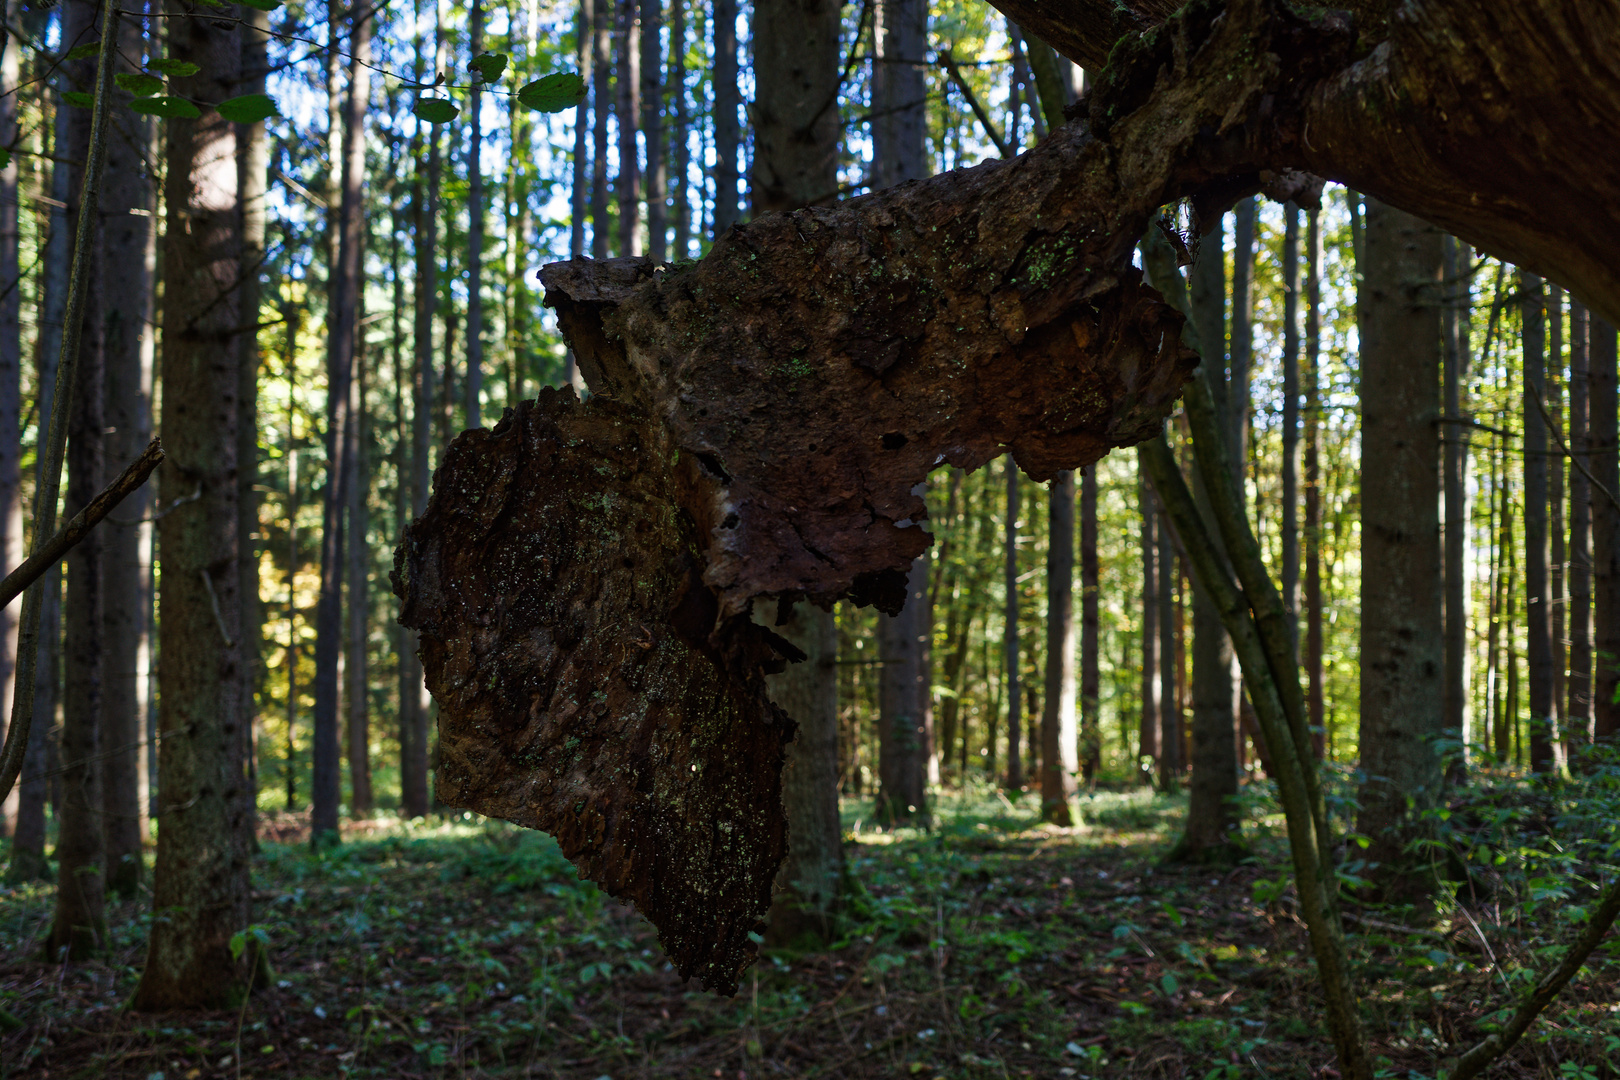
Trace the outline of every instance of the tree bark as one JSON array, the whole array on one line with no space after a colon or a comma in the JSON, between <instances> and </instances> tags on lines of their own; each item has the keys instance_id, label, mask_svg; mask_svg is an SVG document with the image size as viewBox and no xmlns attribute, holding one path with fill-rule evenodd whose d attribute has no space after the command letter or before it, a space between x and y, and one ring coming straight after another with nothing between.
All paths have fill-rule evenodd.
<instances>
[{"instance_id":1,"label":"tree bark","mask_svg":"<svg viewBox=\"0 0 1620 1080\"><path fill-rule=\"evenodd\" d=\"M1544 381L1544 401L1550 418L1549 429L1552 445L1549 452L1549 510L1551 625L1550 631L1552 688L1547 734L1552 769L1561 773L1568 770L1562 734L1565 723L1563 708L1567 662L1566 616L1568 607L1565 496L1565 471L1563 405L1563 289L1549 283L1546 301L1548 340L1550 363L1549 377Z\"/></svg>"},{"instance_id":2,"label":"tree bark","mask_svg":"<svg viewBox=\"0 0 1620 1080\"><path fill-rule=\"evenodd\" d=\"M1591 744L1593 723L1592 590L1592 492L1584 470L1575 469L1571 471L1569 496L1570 514L1569 602L1570 666L1565 728L1566 752L1571 763L1577 762L1584 748ZM1582 462L1596 463L1590 455L1589 420L1589 318L1585 306L1572 299L1570 311L1570 447Z\"/></svg>"},{"instance_id":3,"label":"tree bark","mask_svg":"<svg viewBox=\"0 0 1620 1080\"><path fill-rule=\"evenodd\" d=\"M879 651L883 659L880 692L879 788L874 813L877 822L887 825L914 824L926 826L930 816L927 800L928 764L932 756L931 640L931 609L929 604L930 560L925 557L913 560L907 579L904 605L896 615L879 615Z\"/></svg>"},{"instance_id":4,"label":"tree bark","mask_svg":"<svg viewBox=\"0 0 1620 1080\"><path fill-rule=\"evenodd\" d=\"M1593 558L1593 591L1594 739L1609 739L1620 733L1620 703L1615 702L1620 686L1620 508L1599 490L1590 494ZM1620 398L1617 376L1615 327L1592 312L1588 321L1590 466L1595 482L1610 493L1620 495L1620 432L1617 428Z\"/></svg>"},{"instance_id":5,"label":"tree bark","mask_svg":"<svg viewBox=\"0 0 1620 1080\"><path fill-rule=\"evenodd\" d=\"M1004 527L1004 678L1006 689L1008 755L1006 784L1009 789L1018 790L1023 784L1020 725L1022 716L1018 584L1019 570L1017 549L1020 494L1018 469L1011 455L1005 461L1006 487L1006 516Z\"/></svg>"},{"instance_id":6,"label":"tree bark","mask_svg":"<svg viewBox=\"0 0 1620 1080\"><path fill-rule=\"evenodd\" d=\"M476 72L471 75L468 116L468 201L466 347L466 365L464 383L464 425L468 428L482 427L483 347L484 318L482 285L486 220L484 202L484 177L482 172L481 77ZM350 91L351 105L359 96L358 124L363 124L369 100L370 70L351 64ZM481 0L473 0L470 15L470 55L476 57L483 52L483 6ZM633 123L630 127L629 162L633 174L635 158ZM625 160L625 136L621 127L620 162ZM367 34L366 48L369 52L369 32L356 27L356 38ZM363 133L360 163L363 177ZM634 116L621 110L621 117ZM357 56L361 44L356 40Z\"/></svg>"},{"instance_id":7,"label":"tree bark","mask_svg":"<svg viewBox=\"0 0 1620 1080\"><path fill-rule=\"evenodd\" d=\"M641 123L645 142L645 169L648 243L647 254L656 264L665 261L668 252L667 195L668 172L663 131L663 60L661 36L663 25L663 0L640 0ZM672 49L679 49L681 44L672 37Z\"/></svg>"},{"instance_id":8,"label":"tree bark","mask_svg":"<svg viewBox=\"0 0 1620 1080\"><path fill-rule=\"evenodd\" d=\"M1138 453L1138 472L1137 489L1140 519L1139 542L1141 557L1142 582L1141 586L1142 620L1141 710L1136 768L1146 782L1151 784L1153 769L1159 754L1158 736L1162 698L1160 680L1161 652L1159 636L1158 551L1158 525L1152 492L1145 468Z\"/></svg>"},{"instance_id":9,"label":"tree bark","mask_svg":"<svg viewBox=\"0 0 1620 1080\"><path fill-rule=\"evenodd\" d=\"M1175 592L1177 573L1173 527L1165 514L1162 500L1158 500L1158 584L1161 690L1159 745L1159 785L1162 790L1173 793L1179 787L1182 767L1181 734L1183 725L1181 693L1182 669L1178 643L1177 608Z\"/></svg>"},{"instance_id":10,"label":"tree bark","mask_svg":"<svg viewBox=\"0 0 1620 1080\"><path fill-rule=\"evenodd\" d=\"M341 783L339 722L339 660L343 635L342 602L345 561L344 520L350 475L346 434L351 418L350 401L358 334L364 223L363 187L365 174L363 127L369 99L371 12L356 10L351 33L353 51L343 115L341 195L337 219L339 239L332 292L333 305L328 344L328 375L325 442L327 473L323 502L320 590L317 609L312 758L311 844L321 846L338 840Z\"/></svg>"},{"instance_id":11,"label":"tree bark","mask_svg":"<svg viewBox=\"0 0 1620 1080\"><path fill-rule=\"evenodd\" d=\"M1362 563L1381 570L1361 577L1361 767L1368 778L1361 787L1358 829L1372 840L1366 857L1378 866L1372 875L1388 898L1424 896L1433 882L1405 853L1406 844L1421 825L1417 816L1436 800L1441 778L1432 738L1440 733L1443 659L1438 504L1438 436L1433 420L1439 396L1441 239L1438 230L1374 200L1369 199L1360 303L1363 332L1361 387L1364 460L1382 463L1362 473Z\"/></svg>"},{"instance_id":12,"label":"tree bark","mask_svg":"<svg viewBox=\"0 0 1620 1080\"><path fill-rule=\"evenodd\" d=\"M641 72L639 18L640 0L617 0L615 99L615 112L618 122L618 172L614 183L617 201L618 253L621 257L641 255L641 178L636 135L642 112L640 93Z\"/></svg>"},{"instance_id":13,"label":"tree bark","mask_svg":"<svg viewBox=\"0 0 1620 1080\"><path fill-rule=\"evenodd\" d=\"M1321 271L1320 210L1311 209L1307 220L1304 394L1304 610L1306 626L1304 657L1307 681L1307 714L1314 756L1320 761L1326 757L1324 662L1324 603L1321 545L1323 520L1322 481L1320 462L1322 414L1320 384Z\"/></svg>"},{"instance_id":14,"label":"tree bark","mask_svg":"<svg viewBox=\"0 0 1620 1080\"><path fill-rule=\"evenodd\" d=\"M1529 692L1530 764L1534 772L1548 772L1553 768L1552 735L1554 697L1548 476L1549 472L1547 427L1541 409L1545 407L1546 337L1543 281L1531 273L1519 272L1522 321L1523 386L1522 390L1524 498L1527 669Z\"/></svg>"},{"instance_id":15,"label":"tree bark","mask_svg":"<svg viewBox=\"0 0 1620 1080\"><path fill-rule=\"evenodd\" d=\"M928 8L922 0L876 0L876 22L873 33L876 52L872 91L874 118L872 175L868 185L875 192L927 175L926 151L926 87L925 78Z\"/></svg>"},{"instance_id":16,"label":"tree bark","mask_svg":"<svg viewBox=\"0 0 1620 1080\"><path fill-rule=\"evenodd\" d=\"M1083 774L1088 784L1093 782L1101 768L1101 731L1099 658L1100 644L1098 534L1098 491L1095 465L1086 467L1082 474L1080 542L1082 593L1081 640L1081 743L1080 752Z\"/></svg>"},{"instance_id":17,"label":"tree bark","mask_svg":"<svg viewBox=\"0 0 1620 1080\"><path fill-rule=\"evenodd\" d=\"M677 261L689 259L692 231L692 202L689 179L690 163L690 117L686 67L686 50L688 46L686 0L670 0L670 49L667 92L673 100L673 122L671 140L673 151L673 258Z\"/></svg>"},{"instance_id":18,"label":"tree bark","mask_svg":"<svg viewBox=\"0 0 1620 1080\"><path fill-rule=\"evenodd\" d=\"M578 73L585 82L585 91L575 109L573 157L571 164L570 209L570 255L577 260L586 252L587 218L590 203L589 191L591 158L589 153L590 121L590 95L594 88L591 54L595 16L595 0L579 0L575 25L575 49L574 62ZM572 350L568 351L566 363L565 381L572 385L576 368Z\"/></svg>"},{"instance_id":19,"label":"tree bark","mask_svg":"<svg viewBox=\"0 0 1620 1080\"><path fill-rule=\"evenodd\" d=\"M1076 699L1073 594L1075 558L1075 486L1073 472L1062 471L1052 480L1049 490L1046 637L1044 704L1040 726L1041 759L1040 778L1043 820L1065 827L1075 824L1071 806L1076 790L1075 776L1083 761L1088 767L1086 777L1089 782L1094 767L1076 739L1075 707Z\"/></svg>"},{"instance_id":20,"label":"tree bark","mask_svg":"<svg viewBox=\"0 0 1620 1080\"><path fill-rule=\"evenodd\" d=\"M104 798L103 825L108 889L126 898L134 896L142 874L147 817L142 780L147 720L149 637L151 623L149 495L144 484L121 503L117 515L99 526L103 545L102 781ZM153 285L151 264L153 192L144 157L153 147L151 121L125 109L115 111L102 193L105 264L117 270L104 275L105 325L104 329L106 458L119 469L139 456L152 437ZM125 57L140 57L145 34L141 19L125 18L120 27L120 71L136 70Z\"/></svg>"},{"instance_id":21,"label":"tree bark","mask_svg":"<svg viewBox=\"0 0 1620 1080\"><path fill-rule=\"evenodd\" d=\"M104 911L105 862L101 724L103 657L102 534L93 530L65 559L67 594L64 612L64 675L63 720L60 741L63 791L57 839L58 884L54 919L44 950L47 959L83 960L107 947ZM57 402L68 409L68 481L64 508L69 518L83 509L102 487L104 443L104 348L107 314L104 290L103 218L96 216L89 248L74 252L86 265L73 267L73 278L83 275L85 298L76 376L71 383L71 400ZM98 41L96 6L88 0L73 0L63 12L63 31L70 40ZM70 151L81 164L90 155L91 111L78 109L70 123ZM98 60L93 57L66 64L68 83L93 90ZM85 168L76 164L70 184L69 226L78 232Z\"/></svg>"},{"instance_id":22,"label":"tree bark","mask_svg":"<svg viewBox=\"0 0 1620 1080\"><path fill-rule=\"evenodd\" d=\"M1285 231L1282 257L1284 299L1282 372L1281 461L1281 586L1283 602L1291 617L1297 620L1299 605L1300 566L1298 512L1299 422L1299 208L1290 201L1284 207Z\"/></svg>"},{"instance_id":23,"label":"tree bark","mask_svg":"<svg viewBox=\"0 0 1620 1080\"><path fill-rule=\"evenodd\" d=\"M168 215L163 261L162 429L168 455L161 468L159 500L171 510L159 521L163 579L160 628L160 815L153 904L168 916L152 924L145 966L131 1006L140 1011L227 1007L239 1000L247 965L230 953L230 938L250 922L249 843L243 733L237 466L240 372L236 337L245 320L241 305L241 239L235 169L221 170L217 162L235 160L237 128L205 105L200 119L167 119L165 201ZM242 57L238 28L183 17L170 20L167 55L199 66L198 75L172 80L174 92L198 102L225 101L240 84Z\"/></svg>"},{"instance_id":24,"label":"tree bark","mask_svg":"<svg viewBox=\"0 0 1620 1080\"><path fill-rule=\"evenodd\" d=\"M21 488L21 378L22 356L21 325L21 270L19 261L18 164L14 157L0 168L0 403L0 560L7 569L19 565L25 556ZM19 138L18 109L23 41L15 34L8 34L0 50L0 127L0 145L13 146ZM17 644L21 599L0 610L0 703L10 703L14 695ZM0 799L0 834L11 836L17 820L19 793L14 791ZM15 25L20 12L20 0L8 0L4 8L8 27ZM9 714L0 721L0 741L9 728Z\"/></svg>"},{"instance_id":25,"label":"tree bark","mask_svg":"<svg viewBox=\"0 0 1620 1080\"><path fill-rule=\"evenodd\" d=\"M596 0L592 50L593 66L591 93L593 112L591 171L591 256L600 260L609 256L611 232L608 196L608 172L609 124L614 112L613 63L613 29L617 16L615 0ZM734 82L736 74L734 62L729 76ZM722 76L717 68L716 80Z\"/></svg>"},{"instance_id":26,"label":"tree bark","mask_svg":"<svg viewBox=\"0 0 1620 1080\"><path fill-rule=\"evenodd\" d=\"M346 430L347 504L347 642L345 666L346 746L350 786L349 816L356 819L368 818L374 806L370 766L368 633L370 608L368 587L370 470L367 449L370 437L365 401L368 359L363 348L357 343Z\"/></svg>"},{"instance_id":27,"label":"tree bark","mask_svg":"<svg viewBox=\"0 0 1620 1080\"><path fill-rule=\"evenodd\" d=\"M1463 388L1471 348L1468 337L1470 279L1467 271L1470 258L1467 247L1448 237L1444 238L1445 312L1443 319L1445 365L1442 415L1444 438L1443 474L1444 520L1445 645L1442 730L1454 746L1455 764L1449 772L1454 783L1466 779L1468 696L1468 598L1466 560L1468 517L1467 471L1469 427L1463 417Z\"/></svg>"}]
</instances>

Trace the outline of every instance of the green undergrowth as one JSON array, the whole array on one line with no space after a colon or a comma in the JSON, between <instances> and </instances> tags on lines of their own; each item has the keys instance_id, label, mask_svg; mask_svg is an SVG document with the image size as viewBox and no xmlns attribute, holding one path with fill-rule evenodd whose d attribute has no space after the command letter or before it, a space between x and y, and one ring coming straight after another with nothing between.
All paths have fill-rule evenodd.
<instances>
[{"instance_id":1,"label":"green undergrowth","mask_svg":"<svg viewBox=\"0 0 1620 1080\"><path fill-rule=\"evenodd\" d=\"M142 961L150 895L111 908L108 953L97 963L66 967L37 958L53 900L50 886L20 887L0 897L0 1006L17 1021L0 1035L4 1075L101 1078L546 1076L563 1078L984 1077L1326 1078L1333 1075L1306 941L1294 909L1279 814L1262 783L1240 799L1251 859L1222 871L1163 864L1185 812L1185 800L1133 789L1082 796L1077 828L1042 826L1036 797L977 788L937 799L932 829L874 830L869 802L845 801L849 897L836 940L814 950L769 952L748 974L738 997L723 1000L677 978L644 920L579 878L547 836L477 819L389 825L316 855L300 843L265 843L254 867L255 921L242 940L266 942L274 981L239 1013L151 1017L124 1012ZM1573 931L1611 857L1616 781L1602 770L1578 782L1537 788L1509 776L1488 776L1430 816L1432 838L1422 850L1449 884L1432 912L1349 905L1348 925L1369 1024L1386 1076L1431 1077L1444 1050L1479 1037ZM1616 946L1607 947L1519 1050L1503 1075L1590 1080L1620 1075ZM1353 820L1353 775L1334 779L1345 822ZM1347 880L1358 872L1354 838L1344 848Z\"/></svg>"}]
</instances>

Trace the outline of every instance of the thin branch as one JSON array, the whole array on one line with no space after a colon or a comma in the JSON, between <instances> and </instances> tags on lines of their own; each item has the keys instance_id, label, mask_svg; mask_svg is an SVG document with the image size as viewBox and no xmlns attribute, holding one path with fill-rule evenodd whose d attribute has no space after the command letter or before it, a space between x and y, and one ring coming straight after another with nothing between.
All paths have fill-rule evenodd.
<instances>
[{"instance_id":1,"label":"thin branch","mask_svg":"<svg viewBox=\"0 0 1620 1080\"><path fill-rule=\"evenodd\" d=\"M1526 379L1523 386L1530 392L1544 421L1556 440L1561 451L1596 490L1600 492L1616 509L1620 511L1620 500L1591 473L1587 467L1567 445L1559 428L1550 415L1542 397L1540 390Z\"/></svg>"},{"instance_id":2,"label":"thin branch","mask_svg":"<svg viewBox=\"0 0 1620 1080\"><path fill-rule=\"evenodd\" d=\"M1011 158L1015 156L1002 137L964 79L949 49L943 49L938 52L938 61L965 99L986 133L1003 158Z\"/></svg>"}]
</instances>

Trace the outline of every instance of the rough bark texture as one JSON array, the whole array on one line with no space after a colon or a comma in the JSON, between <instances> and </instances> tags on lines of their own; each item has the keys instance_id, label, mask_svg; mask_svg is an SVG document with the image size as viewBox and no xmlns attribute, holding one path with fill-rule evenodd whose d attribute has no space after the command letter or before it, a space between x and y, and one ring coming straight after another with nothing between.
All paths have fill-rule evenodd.
<instances>
[{"instance_id":1,"label":"rough bark texture","mask_svg":"<svg viewBox=\"0 0 1620 1080\"><path fill-rule=\"evenodd\" d=\"M141 1011L225 1007L238 1000L246 971L229 949L230 938L250 922L249 827L243 735L237 464L239 361L235 338L245 319L240 307L240 221L236 208L235 126L206 107L201 118L165 120L167 221L163 268L162 430L168 456L161 468L159 500L173 508L159 523L163 558L160 633L161 822L154 875L153 906L167 916L153 922L146 963L131 1006ZM199 75L174 79L175 92L203 102L225 100L238 84L241 56L237 25L175 17L169 30L168 56L200 66Z\"/></svg>"},{"instance_id":2,"label":"rough bark texture","mask_svg":"<svg viewBox=\"0 0 1620 1080\"><path fill-rule=\"evenodd\" d=\"M440 704L438 792L442 802L552 833L588 878L639 907L660 929L663 945L681 973L731 994L754 949L748 935L760 929L787 840L778 777L793 724L768 698L764 675L782 653L804 655L744 615L726 615L702 579L704 529L686 510L692 491L710 484L698 459L674 446L667 430L627 404L599 397L580 405L569 390L546 389L490 430L467 431L448 448L427 512L409 528L396 559L395 587L404 602L402 621L420 631L428 686Z\"/></svg>"},{"instance_id":3,"label":"rough bark texture","mask_svg":"<svg viewBox=\"0 0 1620 1080\"><path fill-rule=\"evenodd\" d=\"M756 4L754 13L753 56L757 87L751 111L755 151L749 178L751 205L755 213L831 203L836 199L840 116L837 99L841 59L839 5L833 0L773 0Z\"/></svg>"},{"instance_id":4,"label":"rough bark texture","mask_svg":"<svg viewBox=\"0 0 1620 1080\"><path fill-rule=\"evenodd\" d=\"M1362 565L1380 567L1380 573L1362 575L1360 766L1368 777L1360 792L1359 830L1372 840L1366 857L1379 866L1373 875L1393 898L1426 892L1426 875L1402 873L1415 858L1404 851L1415 822L1407 810L1411 799L1419 811L1433 803L1440 785L1439 759L1432 742L1441 725L1443 648L1440 550L1438 430L1433 420L1439 403L1441 237L1437 229L1401 212L1369 199L1361 300L1363 337L1361 386L1364 458L1382 465L1362 472Z\"/></svg>"},{"instance_id":5,"label":"rough bark texture","mask_svg":"<svg viewBox=\"0 0 1620 1080\"><path fill-rule=\"evenodd\" d=\"M1041 749L1040 783L1043 820L1066 827L1074 823L1071 803L1076 792L1075 776L1081 760L1076 756L1076 681L1073 594L1075 558L1075 483L1072 471L1059 472L1049 489L1046 637L1044 704L1040 727Z\"/></svg>"}]
</instances>

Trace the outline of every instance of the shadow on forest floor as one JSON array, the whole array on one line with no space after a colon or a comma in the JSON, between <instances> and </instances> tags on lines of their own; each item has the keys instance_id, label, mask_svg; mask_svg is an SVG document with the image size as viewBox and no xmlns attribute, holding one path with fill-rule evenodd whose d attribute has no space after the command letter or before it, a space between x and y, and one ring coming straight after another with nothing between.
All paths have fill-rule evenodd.
<instances>
[{"instance_id":1,"label":"shadow on forest floor","mask_svg":"<svg viewBox=\"0 0 1620 1080\"><path fill-rule=\"evenodd\" d=\"M759 1080L765 1077L1187 1077L1204 1080L1334 1077L1301 926L1292 913L1278 823L1261 797L1247 801L1251 864L1224 871L1159 865L1185 804L1139 791L1082 798L1087 826L1065 831L1039 825L1033 795L1016 802L985 792L941 799L935 832L878 833L863 823L863 804L845 803L854 896L844 938L825 951L763 958L734 1000L702 993L667 969L650 926L578 878L547 836L477 819L359 829L340 849L316 857L301 845L268 841L255 865L256 917L269 939L276 982L239 1013L149 1016L123 1012L142 961L150 894L110 910L112 947L103 963L63 967L37 957L54 890L40 885L0 894L0 1002L23 1022L0 1043L0 1071L9 1076L199 1080L216 1077L531 1077ZM1390 1076L1426 1075L1443 1047L1478 1035L1477 1020L1508 1001L1503 974L1484 959L1483 938L1509 970L1547 942L1553 905L1504 904L1474 896L1480 936L1458 915L1411 932L1370 911L1351 923L1370 1025ZM1614 951L1496 1075L1587 1080L1616 1075L1608 1061L1619 1046ZM282 839L295 839L296 822L280 822Z\"/></svg>"}]
</instances>

